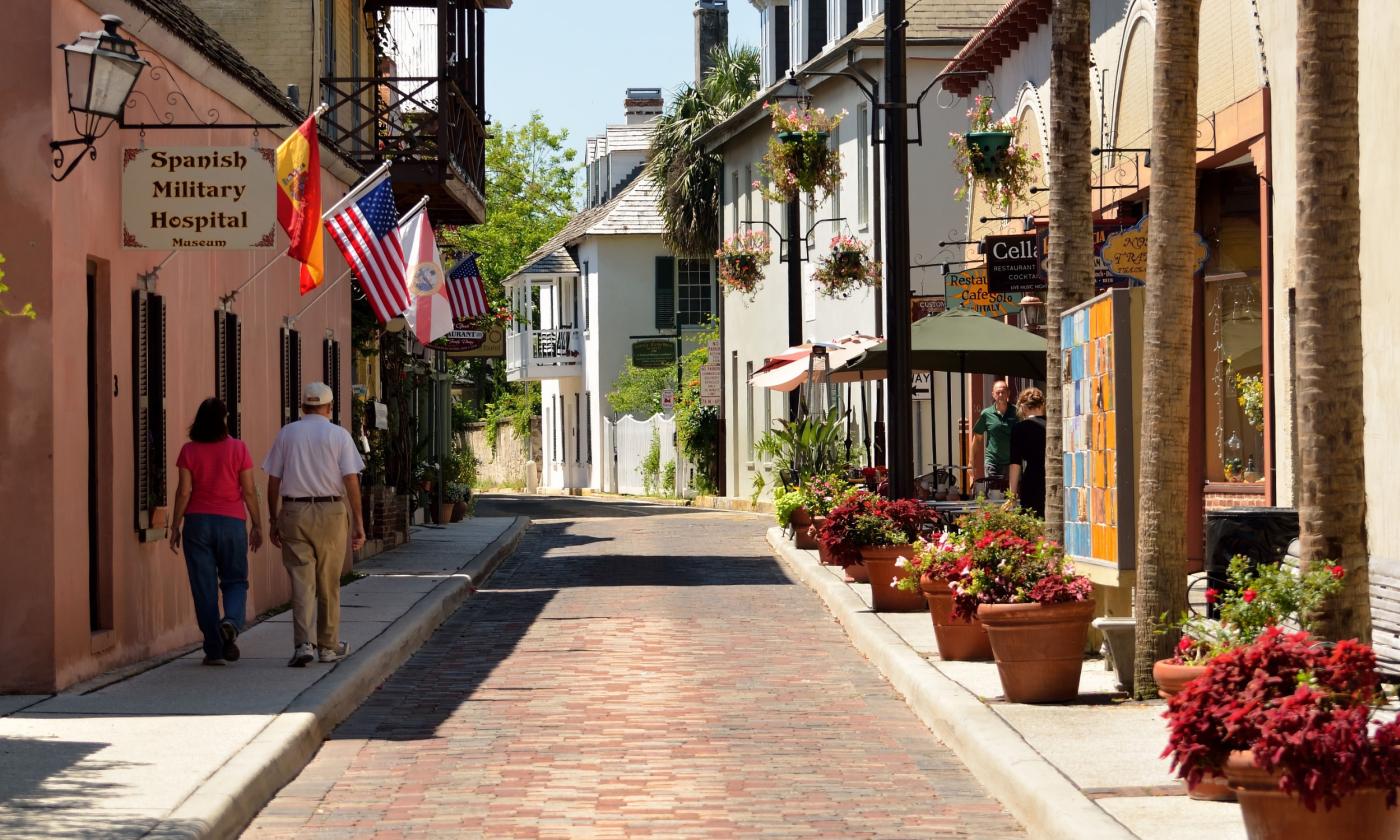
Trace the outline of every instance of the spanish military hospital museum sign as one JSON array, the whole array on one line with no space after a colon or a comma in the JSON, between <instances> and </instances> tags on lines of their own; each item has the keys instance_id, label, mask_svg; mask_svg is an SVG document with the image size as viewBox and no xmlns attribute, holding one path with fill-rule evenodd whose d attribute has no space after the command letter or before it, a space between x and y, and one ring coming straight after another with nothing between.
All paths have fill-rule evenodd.
<instances>
[{"instance_id":1,"label":"spanish military hospital museum sign","mask_svg":"<svg viewBox=\"0 0 1400 840\"><path fill-rule=\"evenodd\" d=\"M274 247L276 224L275 150L237 146L233 147L166 147L123 150L122 183L122 246L129 249L249 250Z\"/></svg>"}]
</instances>

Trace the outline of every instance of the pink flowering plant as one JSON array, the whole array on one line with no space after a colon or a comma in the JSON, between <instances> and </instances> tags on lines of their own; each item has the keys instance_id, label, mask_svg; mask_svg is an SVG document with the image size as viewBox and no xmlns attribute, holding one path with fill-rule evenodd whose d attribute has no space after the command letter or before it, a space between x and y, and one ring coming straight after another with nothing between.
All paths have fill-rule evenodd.
<instances>
[{"instance_id":1,"label":"pink flowering plant","mask_svg":"<svg viewBox=\"0 0 1400 840\"><path fill-rule=\"evenodd\" d=\"M881 283L882 264L869 258L869 244L855 237L839 235L831 240L829 253L820 259L812 279L819 287L822 294L828 297L840 297L861 286L876 287Z\"/></svg>"},{"instance_id":2,"label":"pink flowering plant","mask_svg":"<svg viewBox=\"0 0 1400 840\"><path fill-rule=\"evenodd\" d=\"M954 597L954 612L958 618L971 620L981 604L1004 604L1027 603L1051 604L1089 600L1092 594L1092 585L1088 579L1073 572L1073 566L1065 557L1060 545L1043 537L1028 539L1010 530L991 530L976 538L968 537L967 548L951 567L950 584Z\"/></svg>"},{"instance_id":3,"label":"pink flowering plant","mask_svg":"<svg viewBox=\"0 0 1400 840\"><path fill-rule=\"evenodd\" d=\"M767 153L758 166L764 181L754 181L752 185L772 201L786 202L805 192L820 200L838 189L843 174L841 169L839 151L829 144L831 134L847 112L831 115L821 108L783 108L781 104L775 103L767 106L772 119L773 137L769 140Z\"/></svg>"},{"instance_id":4,"label":"pink flowering plant","mask_svg":"<svg viewBox=\"0 0 1400 840\"><path fill-rule=\"evenodd\" d=\"M972 547L986 535L995 532L1008 532L1028 541L1039 540L1044 534L1044 521L1021 509L1009 510L983 499L976 509L957 518L952 529L940 532L931 539L915 544L915 554L898 583L900 589L911 592L919 591L920 578L925 574L935 579L951 581L964 575L970 567Z\"/></svg>"},{"instance_id":5,"label":"pink flowering plant","mask_svg":"<svg viewBox=\"0 0 1400 840\"><path fill-rule=\"evenodd\" d=\"M1176 623L1182 633L1172 664L1204 665L1229 650L1250 645L1269 628L1282 625L1305 630L1311 629L1312 619L1325 599L1340 591L1345 573L1340 565L1322 564L1303 573L1283 564L1264 565L1254 570L1246 557L1236 556L1231 560L1227 574L1230 585L1224 593L1209 587L1205 593L1206 603L1218 605L1219 619L1188 615Z\"/></svg>"},{"instance_id":6,"label":"pink flowering plant","mask_svg":"<svg viewBox=\"0 0 1400 840\"><path fill-rule=\"evenodd\" d=\"M772 251L769 237L765 232L747 229L727 238L715 255L719 262L719 277L722 288L727 291L734 291L753 299L763 276L763 267L771 261Z\"/></svg>"},{"instance_id":7,"label":"pink flowering plant","mask_svg":"<svg viewBox=\"0 0 1400 840\"><path fill-rule=\"evenodd\" d=\"M954 153L954 166L963 177L963 183L955 192L955 199L963 202L971 189L978 188L987 202L1010 213L1015 202L1025 201L1041 167L1041 155L1019 141L1020 126L1015 116L1000 121L992 119L991 110L995 98L988 96L977 96L967 114L970 121L969 134L981 132L999 132L1011 134L1010 143L1004 149L994 152L995 159L987 160L982 146L969 141L968 135L950 132L949 147Z\"/></svg>"}]
</instances>

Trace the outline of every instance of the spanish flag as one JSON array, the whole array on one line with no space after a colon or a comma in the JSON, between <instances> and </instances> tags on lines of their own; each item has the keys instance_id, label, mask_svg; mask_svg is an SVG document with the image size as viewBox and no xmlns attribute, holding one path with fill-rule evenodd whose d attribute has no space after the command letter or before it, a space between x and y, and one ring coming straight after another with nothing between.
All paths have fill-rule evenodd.
<instances>
[{"instance_id":1,"label":"spanish flag","mask_svg":"<svg viewBox=\"0 0 1400 840\"><path fill-rule=\"evenodd\" d=\"M319 151L316 118L314 113L279 146L276 153L277 195L277 218L291 240L286 254L302 264L300 279L300 292L304 295L322 283L324 271L324 257L322 236Z\"/></svg>"}]
</instances>

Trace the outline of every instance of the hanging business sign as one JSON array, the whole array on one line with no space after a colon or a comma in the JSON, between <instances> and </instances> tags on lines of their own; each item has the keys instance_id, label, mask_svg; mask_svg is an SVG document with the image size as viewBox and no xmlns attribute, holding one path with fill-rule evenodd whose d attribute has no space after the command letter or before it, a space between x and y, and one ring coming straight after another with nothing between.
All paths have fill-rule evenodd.
<instances>
[{"instance_id":1,"label":"hanging business sign","mask_svg":"<svg viewBox=\"0 0 1400 840\"><path fill-rule=\"evenodd\" d=\"M275 150L238 147L170 147L123 150L122 181L122 246L128 249L237 250L268 249L276 244Z\"/></svg>"},{"instance_id":2,"label":"hanging business sign","mask_svg":"<svg viewBox=\"0 0 1400 840\"><path fill-rule=\"evenodd\" d=\"M1022 295L1011 293L993 293L988 289L986 269L981 267L944 275L946 308L967 310L991 317L1003 317L1020 311L1019 300Z\"/></svg>"},{"instance_id":3,"label":"hanging business sign","mask_svg":"<svg viewBox=\"0 0 1400 840\"><path fill-rule=\"evenodd\" d=\"M1046 288L1045 278L1041 275L1038 242L1038 234L1032 233L986 237L983 246L987 276L987 287L990 292L1001 294L1039 292Z\"/></svg>"},{"instance_id":4,"label":"hanging business sign","mask_svg":"<svg viewBox=\"0 0 1400 840\"><path fill-rule=\"evenodd\" d=\"M911 323L915 323L924 318L941 313L946 310L946 301L944 295L914 295L910 297Z\"/></svg>"},{"instance_id":5,"label":"hanging business sign","mask_svg":"<svg viewBox=\"0 0 1400 840\"><path fill-rule=\"evenodd\" d=\"M1105 242L1111 237L1129 229L1139 222L1135 219L1096 220L1093 225L1093 241L1095 288L1097 294L1109 289L1141 285L1141 281L1129 276L1115 273L1104 260L1102 253ZM1039 271L1042 282L1048 284L1048 257L1050 252L1049 231L1048 226L1040 226L1037 231L1039 262Z\"/></svg>"},{"instance_id":6,"label":"hanging business sign","mask_svg":"<svg viewBox=\"0 0 1400 840\"><path fill-rule=\"evenodd\" d=\"M505 339L503 326L495 325L482 329L472 320L456 320L452 332L429 344L429 348L446 352L450 358L503 358L505 354Z\"/></svg>"},{"instance_id":7,"label":"hanging business sign","mask_svg":"<svg viewBox=\"0 0 1400 840\"><path fill-rule=\"evenodd\" d=\"M654 368L665 368L676 364L676 343L674 339L649 339L632 342L632 362L634 367L643 369Z\"/></svg>"},{"instance_id":8,"label":"hanging business sign","mask_svg":"<svg viewBox=\"0 0 1400 840\"><path fill-rule=\"evenodd\" d=\"M1102 259L1107 268L1115 274L1130 278L1140 283L1145 283L1147 278L1149 217L1144 217L1134 225L1107 237L1101 249ZM1199 233L1193 231L1188 245L1192 250L1195 261L1193 273L1199 271L1204 265L1208 255L1208 246Z\"/></svg>"}]
</instances>

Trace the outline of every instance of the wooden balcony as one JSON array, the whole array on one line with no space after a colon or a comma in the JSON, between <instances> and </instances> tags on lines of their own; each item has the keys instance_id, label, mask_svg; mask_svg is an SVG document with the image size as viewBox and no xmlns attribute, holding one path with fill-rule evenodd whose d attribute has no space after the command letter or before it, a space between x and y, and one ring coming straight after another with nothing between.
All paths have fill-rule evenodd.
<instances>
[{"instance_id":1,"label":"wooden balcony","mask_svg":"<svg viewBox=\"0 0 1400 840\"><path fill-rule=\"evenodd\" d=\"M579 329L563 328L559 329L525 329L508 334L506 340L506 369L508 380L514 382L576 377L582 374L582 337Z\"/></svg>"}]
</instances>

